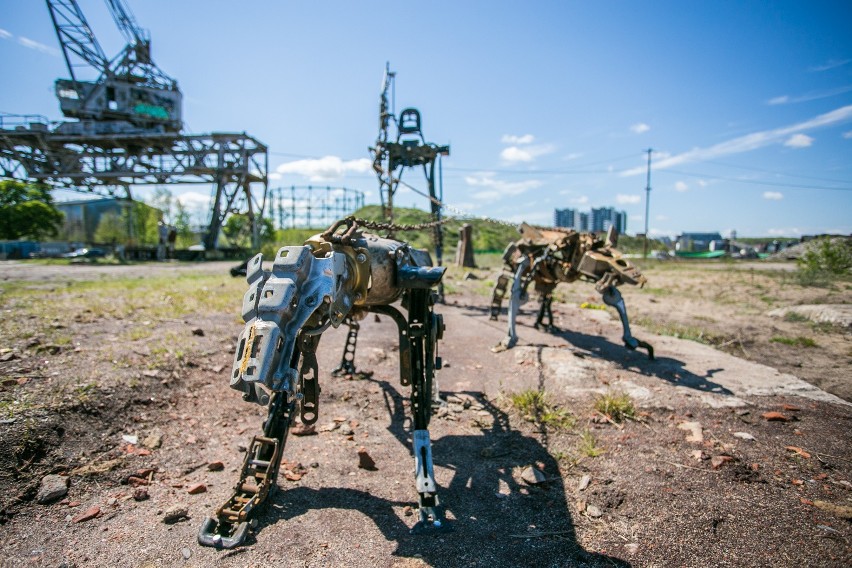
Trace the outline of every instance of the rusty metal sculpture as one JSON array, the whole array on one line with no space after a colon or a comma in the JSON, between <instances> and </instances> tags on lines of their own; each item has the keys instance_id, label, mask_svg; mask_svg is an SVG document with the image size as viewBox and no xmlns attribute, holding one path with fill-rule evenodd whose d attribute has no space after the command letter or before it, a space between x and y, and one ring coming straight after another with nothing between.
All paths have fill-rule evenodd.
<instances>
[{"instance_id":1,"label":"rusty metal sculpture","mask_svg":"<svg viewBox=\"0 0 852 568\"><path fill-rule=\"evenodd\" d=\"M438 497L434 476L429 430L434 373L442 365L436 349L444 329L442 317L434 312L435 291L446 269L433 266L428 252L412 248L404 242L360 232L366 223L349 217L308 240L304 246L284 246L278 251L270 270L263 269L261 253L248 262L247 277L249 288L243 300L242 315L246 325L239 337L229 386L244 393L242 398L269 407L262 435L252 438L233 495L202 526L198 536L199 544L230 549L245 541L255 509L264 502L275 482L289 430L298 412L304 425L313 425L319 416L319 374L316 352L321 335L330 326L337 327L346 320L355 322L370 312L386 315L395 321L399 330L400 380L405 387L410 384L416 488L419 498L419 519L411 532L438 531L448 528ZM407 316L391 304L400 299Z\"/></svg>"},{"instance_id":2,"label":"rusty metal sculpture","mask_svg":"<svg viewBox=\"0 0 852 568\"><path fill-rule=\"evenodd\" d=\"M533 281L541 299L535 327L554 331L552 309L553 291L560 282L570 283L579 279L593 282L605 303L617 309L623 328L623 340L626 348L633 350L639 347L646 349L651 360L655 356L651 345L632 336L624 300L616 287L623 283L643 286L647 280L639 270L616 249L617 233L611 228L604 241L589 233L582 233L567 229L539 229L523 223L520 228L522 238L506 247L503 258L505 266L496 283L493 292L490 313L491 320L497 320L503 300L512 281L508 313L508 336L491 350L497 352L512 348L517 343L516 322L520 305L527 295L529 284ZM543 323L546 316L548 324Z\"/></svg>"}]
</instances>

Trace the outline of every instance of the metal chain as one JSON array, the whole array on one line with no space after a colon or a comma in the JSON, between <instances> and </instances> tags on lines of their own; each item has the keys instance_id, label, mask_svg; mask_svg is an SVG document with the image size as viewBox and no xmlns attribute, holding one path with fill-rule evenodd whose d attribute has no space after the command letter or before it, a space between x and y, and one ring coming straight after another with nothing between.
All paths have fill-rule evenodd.
<instances>
[{"instance_id":1,"label":"metal chain","mask_svg":"<svg viewBox=\"0 0 852 568\"><path fill-rule=\"evenodd\" d=\"M409 231L417 231L435 227L449 222L455 220L455 218L446 218L438 220L416 224L399 224L378 222L352 217L346 218L356 223L360 227L373 230L388 231L398 231L402 232Z\"/></svg>"}]
</instances>

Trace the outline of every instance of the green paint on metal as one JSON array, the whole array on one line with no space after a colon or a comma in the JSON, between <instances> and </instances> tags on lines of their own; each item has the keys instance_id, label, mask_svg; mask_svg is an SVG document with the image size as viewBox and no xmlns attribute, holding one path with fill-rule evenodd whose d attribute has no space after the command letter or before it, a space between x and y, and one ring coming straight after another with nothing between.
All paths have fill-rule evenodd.
<instances>
[{"instance_id":1,"label":"green paint on metal","mask_svg":"<svg viewBox=\"0 0 852 568\"><path fill-rule=\"evenodd\" d=\"M168 120L169 116L167 110L161 106L140 103L133 107L133 112L136 114L142 115L164 120Z\"/></svg>"}]
</instances>

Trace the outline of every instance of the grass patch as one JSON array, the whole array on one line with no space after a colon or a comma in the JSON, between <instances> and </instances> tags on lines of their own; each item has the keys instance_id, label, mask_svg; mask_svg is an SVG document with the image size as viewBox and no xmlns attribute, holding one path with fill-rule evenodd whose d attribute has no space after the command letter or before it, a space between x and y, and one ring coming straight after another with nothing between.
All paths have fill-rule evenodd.
<instances>
[{"instance_id":1,"label":"grass patch","mask_svg":"<svg viewBox=\"0 0 852 568\"><path fill-rule=\"evenodd\" d=\"M784 314L783 320L787 322L806 322L810 319L799 313L790 311Z\"/></svg>"},{"instance_id":2,"label":"grass patch","mask_svg":"<svg viewBox=\"0 0 852 568\"><path fill-rule=\"evenodd\" d=\"M521 415L524 419L553 429L570 429L575 425L576 419L567 411L551 403L550 398L544 391L531 389L510 394L509 399L512 405Z\"/></svg>"},{"instance_id":3,"label":"grass patch","mask_svg":"<svg viewBox=\"0 0 852 568\"><path fill-rule=\"evenodd\" d=\"M94 281L77 281L57 282L48 287L25 281L5 283L0 308L13 310L21 317L34 318L42 329L30 330L49 333L47 320L42 324L43 316L48 313L53 320L89 323L102 319L111 319L154 322L185 317L198 313L224 312L239 313L242 297L245 291L245 281L225 275L205 275L185 274L177 278L171 277L102 279ZM0 319L0 336L13 336L19 332L16 318ZM127 330L131 340L145 338L145 332Z\"/></svg>"},{"instance_id":4,"label":"grass patch","mask_svg":"<svg viewBox=\"0 0 852 568\"><path fill-rule=\"evenodd\" d=\"M790 346L813 348L811 347L817 347L817 343L813 339L802 336L793 337L779 336L775 336L770 339L770 342L779 343Z\"/></svg>"},{"instance_id":5,"label":"grass patch","mask_svg":"<svg viewBox=\"0 0 852 568\"><path fill-rule=\"evenodd\" d=\"M597 441L592 433L587 429L580 434L580 442L578 446L578 451L582 456L594 458L604 453L604 449L597 445Z\"/></svg>"},{"instance_id":6,"label":"grass patch","mask_svg":"<svg viewBox=\"0 0 852 568\"><path fill-rule=\"evenodd\" d=\"M150 326L137 326L131 328L123 334L122 333L122 338L131 341L135 341L149 338L153 335L153 331Z\"/></svg>"},{"instance_id":7,"label":"grass patch","mask_svg":"<svg viewBox=\"0 0 852 568\"><path fill-rule=\"evenodd\" d=\"M599 412L610 418L616 422L620 422L626 419L631 419L635 417L635 407L633 402L629 395L623 392L617 393L610 392L597 397L594 403L594 408Z\"/></svg>"},{"instance_id":8,"label":"grass patch","mask_svg":"<svg viewBox=\"0 0 852 568\"><path fill-rule=\"evenodd\" d=\"M673 294L673 290L669 288L663 288L647 287L642 288L643 292L654 296L661 297L669 296Z\"/></svg>"},{"instance_id":9,"label":"grass patch","mask_svg":"<svg viewBox=\"0 0 852 568\"><path fill-rule=\"evenodd\" d=\"M728 339L724 336L715 334L704 329L698 326L690 325L685 325L672 322L660 322L647 317L637 317L632 319L634 323L647 329L651 332L660 335L666 335L694 341L711 346L723 343Z\"/></svg>"},{"instance_id":10,"label":"grass patch","mask_svg":"<svg viewBox=\"0 0 852 568\"><path fill-rule=\"evenodd\" d=\"M599 310L606 310L606 305L587 302L582 302L579 307L582 309Z\"/></svg>"}]
</instances>

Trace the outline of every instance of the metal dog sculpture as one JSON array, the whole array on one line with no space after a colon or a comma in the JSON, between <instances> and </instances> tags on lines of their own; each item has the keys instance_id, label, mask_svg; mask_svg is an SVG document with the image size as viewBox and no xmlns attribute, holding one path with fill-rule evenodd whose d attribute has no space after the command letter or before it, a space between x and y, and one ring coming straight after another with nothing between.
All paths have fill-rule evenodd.
<instances>
[{"instance_id":1,"label":"metal dog sculpture","mask_svg":"<svg viewBox=\"0 0 852 568\"><path fill-rule=\"evenodd\" d=\"M552 293L560 282L570 283L580 279L593 282L604 302L618 311L623 327L623 340L626 348L632 350L641 347L647 350L650 359L655 358L652 345L632 337L624 300L616 287L623 283L643 286L647 280L639 270L616 249L617 233L611 228L605 240L601 240L591 233L582 233L567 229L539 229L523 223L520 227L521 239L508 245L504 253L504 271L499 275L493 291L490 312L491 320L497 320L503 299L512 281L508 313L508 336L491 350L497 352L512 348L517 343L516 322L520 305L525 298L530 283L535 281L535 289L540 295L541 301L535 327L542 327L549 331L553 330ZM543 324L546 316L549 323Z\"/></svg>"},{"instance_id":2,"label":"metal dog sculpture","mask_svg":"<svg viewBox=\"0 0 852 568\"><path fill-rule=\"evenodd\" d=\"M330 326L337 327L346 320L355 321L370 312L389 316L399 327L400 380L405 387L410 384L416 488L419 498L419 518L412 533L449 529L437 493L428 427L431 416L432 385L436 369L441 369L441 358L437 356L437 345L445 330L441 315L434 313L434 292L446 268L433 267L428 253L400 241L359 232L359 221L349 217L307 241L304 246L284 246L278 251L270 270L263 270L261 253L250 260L247 267L248 290L244 296L242 315L246 325L239 337L229 386L244 393L242 398L268 407L268 416L263 425L263 435L252 438L233 495L202 526L198 536L199 544L229 549L244 543L256 508L263 503L275 483L289 430L298 410L303 424L313 425L318 417L319 375L316 350L323 332ZM391 304L400 299L407 317Z\"/></svg>"}]
</instances>

